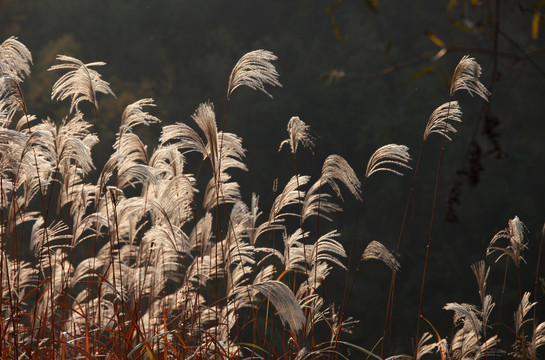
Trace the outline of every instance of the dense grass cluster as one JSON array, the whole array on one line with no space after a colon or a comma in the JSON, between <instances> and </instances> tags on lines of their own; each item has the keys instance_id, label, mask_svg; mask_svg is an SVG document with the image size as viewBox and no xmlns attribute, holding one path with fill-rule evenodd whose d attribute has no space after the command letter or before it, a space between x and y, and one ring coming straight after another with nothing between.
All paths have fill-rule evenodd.
<instances>
[{"instance_id":1,"label":"dense grass cluster","mask_svg":"<svg viewBox=\"0 0 545 360\"><path fill-rule=\"evenodd\" d=\"M9 38L0 45L0 151L1 319L0 354L1 358L34 359L50 358L137 359L273 358L277 359L346 358L349 353L381 359L384 351L371 351L346 341L344 335L358 325L344 310L350 300L354 277L347 273L343 302L338 306L328 303L323 290L333 268L351 269L351 263L373 259L383 261L392 272L388 309L392 303L395 274L399 269L398 250L390 251L379 242L371 241L359 257L345 251L338 231L321 231L320 221L328 221L340 210L339 201L344 187L361 202L363 186L350 165L339 155L328 156L317 178L297 173L285 184L277 184L275 200L265 214L260 210L259 197L253 193L250 205L242 202L240 186L232 179L232 170L246 170L242 140L235 134L226 132L227 106L220 131L212 103L202 103L193 114L193 126L183 123L164 126L158 144L150 155L134 128L161 122L146 110L155 105L152 99L143 99L126 106L110 157L105 159L100 145L98 93L114 95L108 84L94 68L104 63L87 63L61 54L51 70L64 72L52 88L52 100L71 100L67 116L59 122L33 117L26 106L20 84L30 74L31 54L16 38ZM489 270L484 261L474 264L481 305L449 303L444 308L454 312L456 331L452 339L422 331L419 313L414 355L392 355L390 359L437 357L444 359L474 359L493 356L537 359L538 348L545 343L545 323L538 324L531 311L535 305L529 292L520 291L520 305L515 314L513 348L501 348L490 318L495 303L485 289ZM489 93L479 81L480 67L472 58L464 57L454 72L449 101L432 113L422 140L436 132L446 140L456 131L451 122L461 120L461 107L451 97L461 89L486 99ZM258 50L245 54L236 64L228 80L227 105L238 86L246 86L268 94L264 86L280 86L272 52ZM487 252L507 255L518 269L526 246L523 223L515 216L506 230L495 235ZM382 170L398 174L411 168L407 146L388 143L370 157L364 178ZM290 150L297 165L298 146L314 147L308 125L295 116L288 122L288 138L279 145ZM197 160L195 175L186 171L188 159ZM91 157L93 147L98 147L98 160ZM433 216L426 258L431 248ZM88 117L95 120L95 133ZM421 290L424 294L425 268ZM498 242L508 239L505 248Z\"/></svg>"}]
</instances>

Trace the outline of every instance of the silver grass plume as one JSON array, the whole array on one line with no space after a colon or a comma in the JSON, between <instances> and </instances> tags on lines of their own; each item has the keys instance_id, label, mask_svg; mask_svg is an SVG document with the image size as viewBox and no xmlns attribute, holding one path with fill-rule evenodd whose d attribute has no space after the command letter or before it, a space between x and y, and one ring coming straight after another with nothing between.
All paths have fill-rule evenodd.
<instances>
[{"instance_id":1,"label":"silver grass plume","mask_svg":"<svg viewBox=\"0 0 545 360\"><path fill-rule=\"evenodd\" d=\"M516 216L508 221L508 228L502 230L495 235L491 241L487 249L487 256L497 251L502 253L496 260L496 262L505 255L511 257L518 269L521 260L525 261L522 254L527 247L524 237L524 233L525 227L521 220ZM509 239L509 244L505 248L494 246L498 239Z\"/></svg>"},{"instance_id":2,"label":"silver grass plume","mask_svg":"<svg viewBox=\"0 0 545 360\"><path fill-rule=\"evenodd\" d=\"M362 254L360 261L366 261L364 260L374 259L382 261L386 265L393 271L399 271L400 267L399 263L394 256L384 245L377 241L373 240L368 245Z\"/></svg>"},{"instance_id":3,"label":"silver grass plume","mask_svg":"<svg viewBox=\"0 0 545 360\"><path fill-rule=\"evenodd\" d=\"M537 349L545 344L545 322L542 322L534 328L532 338L528 345L528 352L529 358L533 360L537 360Z\"/></svg>"},{"instance_id":4,"label":"silver grass plume","mask_svg":"<svg viewBox=\"0 0 545 360\"><path fill-rule=\"evenodd\" d=\"M463 89L467 90L470 95L476 94L488 102L488 97L490 93L480 81L481 71L481 66L472 58L467 55L464 56L456 67L452 78L450 90L450 96L452 97L456 91Z\"/></svg>"},{"instance_id":5,"label":"silver grass plume","mask_svg":"<svg viewBox=\"0 0 545 360\"><path fill-rule=\"evenodd\" d=\"M528 313L537 303L535 302L530 302L530 298L531 292L525 292L517 309L514 315L515 331L517 335L520 334L523 325L527 322L532 321L532 319L524 319Z\"/></svg>"},{"instance_id":6,"label":"silver grass plume","mask_svg":"<svg viewBox=\"0 0 545 360\"><path fill-rule=\"evenodd\" d=\"M486 331L489 317L495 305L492 300L492 296L486 294L486 290L487 280L490 270L491 269L486 267L484 260L481 260L471 265L471 269L472 269L476 278L478 286L482 309L481 313L482 321L483 334L486 335Z\"/></svg>"},{"instance_id":7,"label":"silver grass plume","mask_svg":"<svg viewBox=\"0 0 545 360\"><path fill-rule=\"evenodd\" d=\"M335 238L339 238L340 233L335 230L333 230L322 236L312 245L306 245L304 246L310 248L310 255L307 259L308 265L316 264L316 262L328 261L337 265L342 269L346 269L346 266L342 263L341 258L346 258L346 253L343 247Z\"/></svg>"},{"instance_id":8,"label":"silver grass plume","mask_svg":"<svg viewBox=\"0 0 545 360\"><path fill-rule=\"evenodd\" d=\"M334 180L337 180L343 183L358 200L362 200L361 193L361 184L354 171L345 159L338 155L330 155L325 159L322 169L320 181L329 183L339 198L342 199L340 188Z\"/></svg>"},{"instance_id":9,"label":"silver grass plume","mask_svg":"<svg viewBox=\"0 0 545 360\"><path fill-rule=\"evenodd\" d=\"M434 110L430 117L423 136L425 141L431 133L437 133L445 136L448 140L452 140L447 133L455 133L458 131L449 123L452 121L461 122L462 111L457 101L451 101L440 106Z\"/></svg>"},{"instance_id":10,"label":"silver grass plume","mask_svg":"<svg viewBox=\"0 0 545 360\"><path fill-rule=\"evenodd\" d=\"M298 204L306 193L299 188L309 182L310 176L294 176L288 181L281 194L278 195L274 201L270 211L268 223L264 225L259 226L257 231L256 238L263 232L262 227L269 228L272 224L276 224L282 222L282 218L288 215L299 216L298 214L294 213L281 212L282 209L290 205Z\"/></svg>"},{"instance_id":11,"label":"silver grass plume","mask_svg":"<svg viewBox=\"0 0 545 360\"><path fill-rule=\"evenodd\" d=\"M513 354L515 358L525 358L524 355L528 352L528 348L531 344L526 337L525 332L523 328L524 324L535 320L531 318L526 318L528 313L538 302L530 302L530 292L525 292L522 297L521 301L514 315L515 330L516 340L513 346L514 352ZM535 345L539 345L539 340L534 331L532 342L536 341Z\"/></svg>"},{"instance_id":12,"label":"silver grass plume","mask_svg":"<svg viewBox=\"0 0 545 360\"><path fill-rule=\"evenodd\" d=\"M381 171L388 171L398 175L403 175L402 173L389 165L397 165L406 168L411 168L407 163L411 158L408 152L408 147L404 145L390 144L383 146L375 151L368 162L365 175L367 178L376 172Z\"/></svg>"},{"instance_id":13,"label":"silver grass plume","mask_svg":"<svg viewBox=\"0 0 545 360\"><path fill-rule=\"evenodd\" d=\"M273 96L267 92L264 87L265 84L269 84L275 86L281 86L278 80L278 74L275 68L270 62L277 59L277 58L272 52L264 50L255 50L243 55L236 64L231 73L229 79L227 93L227 98L229 99L234 90L238 87L244 85L256 90L259 90L271 97Z\"/></svg>"},{"instance_id":14,"label":"silver grass plume","mask_svg":"<svg viewBox=\"0 0 545 360\"><path fill-rule=\"evenodd\" d=\"M296 154L299 143L308 148L312 150L313 146L314 148L313 137L309 133L310 127L297 116L293 116L289 121L287 127L289 138L285 140L280 144L279 151L283 148L284 145L289 145L293 154Z\"/></svg>"},{"instance_id":15,"label":"silver grass plume","mask_svg":"<svg viewBox=\"0 0 545 360\"><path fill-rule=\"evenodd\" d=\"M333 213L342 211L342 208L338 205L330 201L332 195L325 193L320 192L320 190L322 183L320 179L312 185L304 199L302 211L301 212L302 222L305 222L308 217L313 216L319 216L329 221L332 221L332 218L328 215Z\"/></svg>"},{"instance_id":16,"label":"silver grass plume","mask_svg":"<svg viewBox=\"0 0 545 360\"><path fill-rule=\"evenodd\" d=\"M109 83L101 79L101 75L90 67L97 66L104 66L105 62L94 62L86 64L75 58L64 55L58 55L56 59L65 63L52 66L47 70L68 70L53 86L51 100L64 100L67 98L71 98L71 105L70 112L77 108L80 102L86 100L93 104L94 108L98 110L97 92L106 94L110 94L115 97L115 95L109 87Z\"/></svg>"},{"instance_id":17,"label":"silver grass plume","mask_svg":"<svg viewBox=\"0 0 545 360\"><path fill-rule=\"evenodd\" d=\"M161 121L156 117L143 110L144 107L155 107L154 100L151 98L145 98L137 101L127 106L124 111L122 117L122 126L132 129L135 126L141 124L145 125L149 125L152 123L158 123Z\"/></svg>"},{"instance_id":18,"label":"silver grass plume","mask_svg":"<svg viewBox=\"0 0 545 360\"><path fill-rule=\"evenodd\" d=\"M454 311L454 322L457 324L462 324L467 329L468 329L479 338L482 331L482 322L479 320L475 306L469 304L447 303L442 309Z\"/></svg>"},{"instance_id":19,"label":"silver grass plume","mask_svg":"<svg viewBox=\"0 0 545 360\"><path fill-rule=\"evenodd\" d=\"M486 267L484 260L481 260L471 265L471 268L476 278L481 299L482 303L486 294L486 289L487 279L489 275L490 269Z\"/></svg>"},{"instance_id":20,"label":"silver grass plume","mask_svg":"<svg viewBox=\"0 0 545 360\"><path fill-rule=\"evenodd\" d=\"M439 344L437 343L427 343L431 338L432 340L432 336L428 331L421 336L417 348L416 360L420 360L423 356L430 353L437 348Z\"/></svg>"},{"instance_id":21,"label":"silver grass plume","mask_svg":"<svg viewBox=\"0 0 545 360\"><path fill-rule=\"evenodd\" d=\"M5 76L0 77L0 127L7 127L11 122L17 111L22 111L26 114L26 109L21 90L19 85L13 77ZM25 124L30 120L24 116Z\"/></svg>"},{"instance_id":22,"label":"silver grass plume","mask_svg":"<svg viewBox=\"0 0 545 360\"><path fill-rule=\"evenodd\" d=\"M32 63L32 57L30 52L26 46L17 40L17 37L10 37L0 44L0 76L4 77L4 76L12 78L15 82L19 83L22 82L24 77L30 75L30 66Z\"/></svg>"},{"instance_id":23,"label":"silver grass plume","mask_svg":"<svg viewBox=\"0 0 545 360\"><path fill-rule=\"evenodd\" d=\"M300 305L292 292L287 285L279 281L271 280L253 285L253 288L259 291L269 299L276 309L281 320L284 325L289 325L290 329L295 333L299 332L303 327L305 323L305 315L304 315Z\"/></svg>"}]
</instances>

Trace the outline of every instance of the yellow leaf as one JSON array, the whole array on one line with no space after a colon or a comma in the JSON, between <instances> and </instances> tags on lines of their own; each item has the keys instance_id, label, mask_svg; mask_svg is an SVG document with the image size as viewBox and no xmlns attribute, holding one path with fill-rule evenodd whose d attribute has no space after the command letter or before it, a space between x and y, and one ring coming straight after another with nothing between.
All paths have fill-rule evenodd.
<instances>
[{"instance_id":1,"label":"yellow leaf","mask_svg":"<svg viewBox=\"0 0 545 360\"><path fill-rule=\"evenodd\" d=\"M430 67L425 67L417 71L411 75L410 80L411 81L413 81L424 75L432 73L434 71L434 67L432 66L428 66Z\"/></svg>"},{"instance_id":2,"label":"yellow leaf","mask_svg":"<svg viewBox=\"0 0 545 360\"><path fill-rule=\"evenodd\" d=\"M539 12L536 12L533 17L532 22L532 31L531 35L533 40L537 40L539 31L539 27L541 15Z\"/></svg>"},{"instance_id":3,"label":"yellow leaf","mask_svg":"<svg viewBox=\"0 0 545 360\"><path fill-rule=\"evenodd\" d=\"M456 5L457 1L458 0L449 0L449 2L447 6L447 12L451 12L454 6Z\"/></svg>"},{"instance_id":4,"label":"yellow leaf","mask_svg":"<svg viewBox=\"0 0 545 360\"><path fill-rule=\"evenodd\" d=\"M429 31L425 31L425 34L428 38L431 41L437 46L441 48L444 48L445 46L444 42L441 40L436 36Z\"/></svg>"}]
</instances>

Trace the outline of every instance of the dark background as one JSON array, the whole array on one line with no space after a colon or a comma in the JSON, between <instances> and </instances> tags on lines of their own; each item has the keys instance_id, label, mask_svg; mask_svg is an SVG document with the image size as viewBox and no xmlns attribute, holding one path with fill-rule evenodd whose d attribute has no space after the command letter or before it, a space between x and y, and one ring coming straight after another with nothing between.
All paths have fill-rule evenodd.
<instances>
[{"instance_id":1,"label":"dark background","mask_svg":"<svg viewBox=\"0 0 545 360\"><path fill-rule=\"evenodd\" d=\"M25 1L5 0L0 3L0 41L16 35L33 53L32 75L22 86L29 111L42 119L48 116L59 122L67 112L68 104L50 101L51 87L61 73L45 71L54 64L57 53L73 56L85 62L104 61L108 65L97 69L118 97L98 97L103 149L110 148L125 106L143 97L153 97L158 105L152 112L166 125L182 121L194 126L190 117L199 104L208 100L215 104L218 121L223 119L228 78L234 64L245 52L265 48L279 57L275 63L283 88L268 88L274 99L247 88L237 88L230 101L225 130L243 137L250 172L233 174L242 187L244 201L249 202L252 191L261 195L261 208L266 214L273 198L272 183L276 177L282 186L295 172L290 151L276 152L281 141L287 137L286 124L296 114L310 126L316 143L314 154L303 148L298 155L299 172L317 177L324 159L331 153L345 157L362 180L368 158L379 147L390 142L408 145L415 160L425 126L432 111L449 99L449 80L461 56L471 54L483 67L482 83L493 90L489 105L462 92L455 94L464 114L451 143L447 143L442 165L437 210L423 313L446 337L450 335L452 314L441 309L448 302L479 303L477 288L469 265L483 258L490 239L516 215L526 224L529 247L523 267L523 290L533 291L541 231L545 218L544 139L545 131L545 31L532 39L532 16L541 10L537 1L481 1L477 7L468 1L435 1L414 0L409 2L340 0L230 1L59 0ZM396 283L395 330L394 349L408 351L414 336L424 256L429 232L434 183L441 140L436 134L426 141L401 248L401 269ZM371 240L377 240L395 250L412 172L402 178L384 173L373 175L365 185L363 207L357 224L355 259ZM350 303L349 314L361 320L351 341L370 349L382 335L390 272L381 264L362 264ZM329 227L341 230L346 249L353 236L358 202L345 190L343 211ZM512 319L518 297L515 279L509 277L503 319ZM503 279L504 261L500 261L491 271L488 288L497 302ZM336 280L326 285L327 299L339 303L345 273L337 272ZM157 144L160 126L137 130L151 149ZM426 34L426 30L444 41L449 51L436 62L430 57L440 49ZM344 71L345 77L335 80L330 76L333 70ZM395 71L379 72L394 65ZM540 290L537 299L542 302L544 293Z\"/></svg>"}]
</instances>

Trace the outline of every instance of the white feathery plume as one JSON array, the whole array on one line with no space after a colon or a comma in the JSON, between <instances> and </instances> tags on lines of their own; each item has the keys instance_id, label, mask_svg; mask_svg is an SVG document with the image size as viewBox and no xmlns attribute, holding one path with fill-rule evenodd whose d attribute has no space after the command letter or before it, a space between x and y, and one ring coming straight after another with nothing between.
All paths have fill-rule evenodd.
<instances>
[{"instance_id":1,"label":"white feathery plume","mask_svg":"<svg viewBox=\"0 0 545 360\"><path fill-rule=\"evenodd\" d=\"M534 328L532 338L528 345L528 352L529 358L533 360L537 360L537 349L545 344L545 322L542 322Z\"/></svg>"},{"instance_id":2,"label":"white feathery plume","mask_svg":"<svg viewBox=\"0 0 545 360\"><path fill-rule=\"evenodd\" d=\"M97 66L104 66L105 62L95 62L86 64L75 58L64 55L58 55L56 59L65 63L52 66L49 70L68 70L53 86L51 100L63 100L67 98L71 98L71 105L70 112L78 108L79 103L84 100L89 101L98 110L98 102L96 96L97 92L106 94L110 94L115 97L115 95L109 87L109 83L101 79L101 75L90 67Z\"/></svg>"},{"instance_id":3,"label":"white feathery plume","mask_svg":"<svg viewBox=\"0 0 545 360\"><path fill-rule=\"evenodd\" d=\"M481 260L471 265L471 268L476 278L481 299L481 303L484 303L484 298L486 294L486 289L487 279L491 268L486 268L484 260Z\"/></svg>"},{"instance_id":4,"label":"white feathery plume","mask_svg":"<svg viewBox=\"0 0 545 360\"><path fill-rule=\"evenodd\" d=\"M313 146L314 148L313 137L309 133L310 127L297 116L293 116L289 121L287 127L289 138L285 140L280 144L279 151L283 148L284 145L289 145L293 154L296 154L299 143L308 148L312 150Z\"/></svg>"},{"instance_id":5,"label":"white feathery plume","mask_svg":"<svg viewBox=\"0 0 545 360\"><path fill-rule=\"evenodd\" d=\"M454 311L454 322L457 324L463 324L464 328L468 329L479 339L482 332L482 322L478 319L477 315L477 311L474 306L469 304L447 303L442 309Z\"/></svg>"},{"instance_id":6,"label":"white feathery plume","mask_svg":"<svg viewBox=\"0 0 545 360\"><path fill-rule=\"evenodd\" d=\"M404 145L388 144L376 150L369 160L368 163L365 175L367 178L376 172L381 171L388 171L398 175L403 175L401 172L391 167L387 166L387 164L397 165L406 168L412 168L407 163L411 159L408 151L408 147Z\"/></svg>"},{"instance_id":7,"label":"white feathery plume","mask_svg":"<svg viewBox=\"0 0 545 360\"><path fill-rule=\"evenodd\" d=\"M17 83L22 82L24 77L30 75L30 66L32 63L32 57L30 52L26 46L17 40L17 37L10 37L0 44L0 76L4 77L5 76L10 77Z\"/></svg>"},{"instance_id":8,"label":"white feathery plume","mask_svg":"<svg viewBox=\"0 0 545 360\"><path fill-rule=\"evenodd\" d=\"M361 184L354 171L343 157L336 155L330 155L325 159L322 169L320 181L325 181L329 183L339 198L342 199L340 188L334 180L337 180L343 183L356 198L356 199L361 200Z\"/></svg>"},{"instance_id":9,"label":"white feathery plume","mask_svg":"<svg viewBox=\"0 0 545 360\"><path fill-rule=\"evenodd\" d=\"M206 138L207 142L206 152L210 159L214 170L218 169L217 168L218 156L218 134L215 115L214 109L212 103L201 103L191 118L197 123L197 124L203 132Z\"/></svg>"},{"instance_id":10,"label":"white feathery plume","mask_svg":"<svg viewBox=\"0 0 545 360\"><path fill-rule=\"evenodd\" d=\"M470 95L476 94L488 102L488 97L490 93L480 81L481 71L481 66L472 58L467 55L464 56L456 67L452 78L450 90L450 96L452 97L456 91L463 89L467 90Z\"/></svg>"},{"instance_id":11,"label":"white feathery plume","mask_svg":"<svg viewBox=\"0 0 545 360\"><path fill-rule=\"evenodd\" d=\"M310 254L305 253L305 249L303 245L300 240L308 238L309 234L308 232L304 232L299 226L294 233L289 236L285 233L283 234L284 250L284 254L280 258L283 263L285 270L295 270L305 272L306 270L305 262L311 261L312 260L307 258Z\"/></svg>"},{"instance_id":12,"label":"white feathery plume","mask_svg":"<svg viewBox=\"0 0 545 360\"><path fill-rule=\"evenodd\" d=\"M324 193L320 192L321 187L322 183L320 179L312 185L307 194L303 203L303 207L301 212L302 218L302 222L305 222L307 218L314 215L319 216L329 221L332 221L332 218L327 215L329 214L342 211L342 208L338 205L329 200L333 197L328 193Z\"/></svg>"},{"instance_id":13,"label":"white feathery plume","mask_svg":"<svg viewBox=\"0 0 545 360\"><path fill-rule=\"evenodd\" d=\"M524 237L524 233L525 227L521 220L516 216L508 221L508 228L502 230L495 235L491 241L487 249L487 256L497 251L502 253L496 260L496 262L505 255L511 257L518 269L521 260L525 261L522 254L527 247ZM493 245L500 239L509 239L509 245L505 248L498 247Z\"/></svg>"},{"instance_id":14,"label":"white feathery plume","mask_svg":"<svg viewBox=\"0 0 545 360\"><path fill-rule=\"evenodd\" d=\"M305 271L308 275L306 279L301 283L296 294L297 299L301 300L304 299L309 299L309 295L314 299L318 299L314 296L319 296L317 290L321 285L325 284L325 280L331 272L332 268L328 263L319 261L313 263L311 268ZM319 311L315 311L315 314L322 313ZM319 309L316 306L315 309Z\"/></svg>"},{"instance_id":15,"label":"white feathery plume","mask_svg":"<svg viewBox=\"0 0 545 360\"><path fill-rule=\"evenodd\" d=\"M323 235L312 245L305 245L311 251L306 251L307 255L307 262L309 266L317 262L328 261L338 266L343 269L346 269L346 267L339 258L346 258L346 253L343 247L335 238L340 237L340 232L333 230Z\"/></svg>"},{"instance_id":16,"label":"white feathery plume","mask_svg":"<svg viewBox=\"0 0 545 360\"><path fill-rule=\"evenodd\" d=\"M514 315L515 329L516 334L519 334L523 325L527 322L533 319L524 319L528 313L537 303L535 302L530 302L530 298L531 292L525 292L519 305Z\"/></svg>"},{"instance_id":17,"label":"white feathery plume","mask_svg":"<svg viewBox=\"0 0 545 360\"><path fill-rule=\"evenodd\" d=\"M432 340L432 335L428 332L427 332L422 335L420 339L417 347L418 351L416 355L416 360L420 360L423 356L430 353L437 348L438 344L439 343L432 343L426 344L431 338Z\"/></svg>"},{"instance_id":18,"label":"white feathery plume","mask_svg":"<svg viewBox=\"0 0 545 360\"><path fill-rule=\"evenodd\" d=\"M227 203L236 203L241 197L239 184L229 180L232 178L226 173L221 173L219 177L216 180L213 176L208 183L204 194L203 207L209 211L220 204Z\"/></svg>"},{"instance_id":19,"label":"white feathery plume","mask_svg":"<svg viewBox=\"0 0 545 360\"><path fill-rule=\"evenodd\" d=\"M5 76L0 77L0 127L7 127L11 122L17 111L22 111L26 113L25 105L19 85L13 77ZM31 120L24 116L25 124Z\"/></svg>"},{"instance_id":20,"label":"white feathery plume","mask_svg":"<svg viewBox=\"0 0 545 360\"><path fill-rule=\"evenodd\" d=\"M261 228L267 227L267 228L274 224L281 222L283 217L288 215L299 216L298 214L294 213L281 212L282 209L290 205L298 204L306 193L299 188L309 182L310 176L294 176L288 181L281 194L277 196L271 208L268 223L260 225L257 230L256 239L264 230Z\"/></svg>"},{"instance_id":21,"label":"white feathery plume","mask_svg":"<svg viewBox=\"0 0 545 360\"><path fill-rule=\"evenodd\" d=\"M44 227L43 217L39 217L33 224L30 246L33 251L36 258L47 257L48 253L58 249L66 248L71 246L67 240L73 237L67 233L69 227L61 221L46 227Z\"/></svg>"},{"instance_id":22,"label":"white feathery plume","mask_svg":"<svg viewBox=\"0 0 545 360\"><path fill-rule=\"evenodd\" d=\"M238 87L244 85L249 87L255 90L259 90L272 97L264 88L265 84L282 87L278 80L278 74L274 66L271 61L278 59L272 52L264 50L255 50L243 55L239 61L237 62L230 75L228 84L227 97L229 99L234 90Z\"/></svg>"},{"instance_id":23,"label":"white feathery plume","mask_svg":"<svg viewBox=\"0 0 545 360\"><path fill-rule=\"evenodd\" d=\"M129 128L133 128L135 126L140 124L149 125L152 123L157 123L161 121L156 117L143 110L144 107L154 107L156 106L152 98L145 98L137 101L127 106L124 111L122 116L122 120L121 125Z\"/></svg>"},{"instance_id":24,"label":"white feathery plume","mask_svg":"<svg viewBox=\"0 0 545 360\"><path fill-rule=\"evenodd\" d=\"M273 280L270 280L252 285L257 290L267 297L275 307L280 318L283 324L287 324L294 333L299 332L303 327L305 323L305 316L303 313L301 306L288 286L281 282Z\"/></svg>"},{"instance_id":25,"label":"white feathery plume","mask_svg":"<svg viewBox=\"0 0 545 360\"><path fill-rule=\"evenodd\" d=\"M449 121L454 121L461 122L462 111L457 101L451 101L440 106L434 110L430 117L423 136L425 141L431 133L437 133L445 136L448 140L452 140L447 133L456 133L457 131Z\"/></svg>"},{"instance_id":26,"label":"white feathery plume","mask_svg":"<svg viewBox=\"0 0 545 360\"><path fill-rule=\"evenodd\" d=\"M364 251L361 256L360 261L364 261L370 259L374 259L382 261L386 265L393 271L399 271L400 267L400 264L387 248L384 245L377 241L374 240L369 243Z\"/></svg>"}]
</instances>

